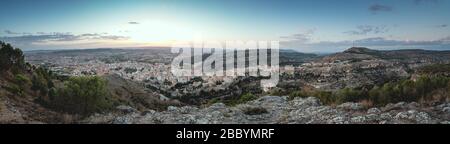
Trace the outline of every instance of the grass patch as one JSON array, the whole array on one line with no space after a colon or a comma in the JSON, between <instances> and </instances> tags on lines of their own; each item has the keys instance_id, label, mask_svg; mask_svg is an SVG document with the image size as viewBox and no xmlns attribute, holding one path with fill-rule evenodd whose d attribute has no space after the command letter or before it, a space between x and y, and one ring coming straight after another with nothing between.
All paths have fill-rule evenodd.
<instances>
[{"instance_id":1,"label":"grass patch","mask_svg":"<svg viewBox=\"0 0 450 144\"><path fill-rule=\"evenodd\" d=\"M247 93L235 98L228 99L214 98L209 100L206 104L208 106L209 106L216 103L223 103L228 106L233 106L255 100L260 97L251 93Z\"/></svg>"}]
</instances>

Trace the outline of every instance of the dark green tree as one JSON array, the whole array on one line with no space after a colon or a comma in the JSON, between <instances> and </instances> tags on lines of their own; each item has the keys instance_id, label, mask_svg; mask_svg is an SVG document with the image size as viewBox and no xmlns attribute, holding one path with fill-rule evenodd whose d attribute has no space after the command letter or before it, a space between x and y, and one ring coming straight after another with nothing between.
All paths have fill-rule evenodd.
<instances>
[{"instance_id":1,"label":"dark green tree","mask_svg":"<svg viewBox=\"0 0 450 144\"><path fill-rule=\"evenodd\" d=\"M72 113L76 113L86 115L96 112L100 112L108 109L111 107L111 103L108 98L109 94L107 90L107 82L101 78L96 76L88 76L84 77L73 77L66 81L63 88L59 89L57 96L52 96L54 100L52 102L55 107L56 108L66 112Z\"/></svg>"},{"instance_id":2,"label":"dark green tree","mask_svg":"<svg viewBox=\"0 0 450 144\"><path fill-rule=\"evenodd\" d=\"M14 68L16 72L25 67L25 62L23 53L19 48L15 48L9 44L5 43L0 41L0 71L4 71L2 72L8 71L12 68Z\"/></svg>"}]
</instances>

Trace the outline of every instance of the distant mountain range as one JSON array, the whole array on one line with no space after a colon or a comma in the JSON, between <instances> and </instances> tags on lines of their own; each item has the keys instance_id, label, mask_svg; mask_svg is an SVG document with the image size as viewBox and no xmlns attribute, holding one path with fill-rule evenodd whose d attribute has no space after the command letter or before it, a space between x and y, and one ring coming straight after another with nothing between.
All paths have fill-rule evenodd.
<instances>
[{"instance_id":1,"label":"distant mountain range","mask_svg":"<svg viewBox=\"0 0 450 144\"><path fill-rule=\"evenodd\" d=\"M361 47L352 47L342 52L334 54L329 55L320 60L331 62L337 60L363 60L378 59L391 60L410 61L410 62L415 61L422 61L435 62L446 61L450 59L450 51L439 51L427 50L415 49L393 50L375 50L367 48Z\"/></svg>"}]
</instances>

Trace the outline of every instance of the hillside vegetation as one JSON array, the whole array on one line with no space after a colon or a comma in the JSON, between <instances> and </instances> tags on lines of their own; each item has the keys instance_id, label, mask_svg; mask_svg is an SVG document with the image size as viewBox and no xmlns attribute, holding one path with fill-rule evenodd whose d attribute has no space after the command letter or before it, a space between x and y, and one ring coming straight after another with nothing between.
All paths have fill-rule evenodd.
<instances>
[{"instance_id":1,"label":"hillside vegetation","mask_svg":"<svg viewBox=\"0 0 450 144\"><path fill-rule=\"evenodd\" d=\"M311 96L316 97L326 104L332 105L337 104L341 104L347 102L365 102L369 107L374 106L383 106L390 103L405 102L441 102L450 101L450 78L442 76L422 76L416 80L402 80L398 82L389 82L379 86L375 86L371 89L345 88L334 92L322 91L318 90L302 91L295 91L289 94L290 98L292 99L296 97L307 97Z\"/></svg>"},{"instance_id":2,"label":"hillside vegetation","mask_svg":"<svg viewBox=\"0 0 450 144\"><path fill-rule=\"evenodd\" d=\"M2 89L5 90L4 94L14 100L31 100L36 102L41 105L54 111L65 113L85 115L97 112L105 111L112 106L108 100L108 93L106 85L106 81L99 77L73 77L66 80L57 79L52 73L44 68L40 67L37 68L26 63L25 64L23 52L19 48L14 48L9 44L1 42L0 56L1 60L0 66L1 68Z\"/></svg>"},{"instance_id":3,"label":"hillside vegetation","mask_svg":"<svg viewBox=\"0 0 450 144\"><path fill-rule=\"evenodd\" d=\"M10 123L12 120L23 119L23 121L13 121L21 123L34 121L39 122L59 123L64 122L73 123L79 119L90 115L94 113L105 113L109 112L119 105L129 105L137 107L141 109L152 109L161 110L172 104L175 105L175 103L159 101L157 95L141 90L145 87L138 87L130 83L126 83L120 82L119 78L107 78L96 76L60 77L43 67L33 66L25 62L23 53L21 50L3 42L0 43L0 116L7 115L13 118L5 118L0 119L0 123ZM113 80L112 84L107 80ZM131 96L136 94L136 97Z\"/></svg>"}]
</instances>

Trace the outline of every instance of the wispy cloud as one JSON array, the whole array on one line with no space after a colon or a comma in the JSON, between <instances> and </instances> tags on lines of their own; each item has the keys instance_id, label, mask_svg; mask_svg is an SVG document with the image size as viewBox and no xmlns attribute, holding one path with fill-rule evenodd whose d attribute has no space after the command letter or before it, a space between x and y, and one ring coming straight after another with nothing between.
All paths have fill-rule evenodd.
<instances>
[{"instance_id":1,"label":"wispy cloud","mask_svg":"<svg viewBox=\"0 0 450 144\"><path fill-rule=\"evenodd\" d=\"M439 2L439 0L414 0L414 3L419 5L419 4L434 3L435 4Z\"/></svg>"},{"instance_id":2,"label":"wispy cloud","mask_svg":"<svg viewBox=\"0 0 450 144\"><path fill-rule=\"evenodd\" d=\"M102 36L94 37L94 39L107 40L125 40L129 39L128 37L115 35L100 35Z\"/></svg>"},{"instance_id":3,"label":"wispy cloud","mask_svg":"<svg viewBox=\"0 0 450 144\"><path fill-rule=\"evenodd\" d=\"M370 6L369 6L368 10L374 14L376 14L380 12L389 12L393 10L394 9L390 6L386 5L375 4Z\"/></svg>"},{"instance_id":4,"label":"wispy cloud","mask_svg":"<svg viewBox=\"0 0 450 144\"><path fill-rule=\"evenodd\" d=\"M296 46L305 44L311 41L312 37L316 30L317 29L311 29L298 33L287 36L282 36L280 37L281 39L280 43L286 47L294 47Z\"/></svg>"},{"instance_id":5,"label":"wispy cloud","mask_svg":"<svg viewBox=\"0 0 450 144\"><path fill-rule=\"evenodd\" d=\"M297 41L306 42L310 41L311 38L314 33L315 33L316 29L309 29L307 30L302 32L287 36L281 36L280 38L284 40L285 41Z\"/></svg>"},{"instance_id":6,"label":"wispy cloud","mask_svg":"<svg viewBox=\"0 0 450 144\"><path fill-rule=\"evenodd\" d=\"M449 26L446 24L440 24L442 25L437 25L434 27L439 28L445 28Z\"/></svg>"},{"instance_id":7,"label":"wispy cloud","mask_svg":"<svg viewBox=\"0 0 450 144\"><path fill-rule=\"evenodd\" d=\"M17 32L9 30L4 30L4 33L8 35L29 35L33 33L25 32Z\"/></svg>"},{"instance_id":8,"label":"wispy cloud","mask_svg":"<svg viewBox=\"0 0 450 144\"><path fill-rule=\"evenodd\" d=\"M13 35L20 34L22 33L15 32L8 30L3 31L7 34Z\"/></svg>"},{"instance_id":9,"label":"wispy cloud","mask_svg":"<svg viewBox=\"0 0 450 144\"><path fill-rule=\"evenodd\" d=\"M101 34L93 33L88 33L76 35L68 32L64 33L57 32L49 33L43 32L39 32L35 34L22 35L18 36L6 36L0 37L0 40L16 44L20 44L24 45L36 43L40 43L59 42L71 42L87 40L126 40L130 38L124 36L110 35Z\"/></svg>"},{"instance_id":10,"label":"wispy cloud","mask_svg":"<svg viewBox=\"0 0 450 144\"><path fill-rule=\"evenodd\" d=\"M355 43L363 45L372 46L394 46L398 45L403 46L407 45L412 46L412 45L417 46L436 45L439 45L446 44L446 42L448 38L444 38L437 40L424 41L412 40L392 40L381 37L373 37L375 38L370 38L362 39L355 41Z\"/></svg>"},{"instance_id":11,"label":"wispy cloud","mask_svg":"<svg viewBox=\"0 0 450 144\"><path fill-rule=\"evenodd\" d=\"M101 34L95 33L87 33L79 35L85 37L90 37L101 36Z\"/></svg>"},{"instance_id":12,"label":"wispy cloud","mask_svg":"<svg viewBox=\"0 0 450 144\"><path fill-rule=\"evenodd\" d=\"M450 45L450 36L444 38L443 37L440 41L444 44Z\"/></svg>"},{"instance_id":13,"label":"wispy cloud","mask_svg":"<svg viewBox=\"0 0 450 144\"><path fill-rule=\"evenodd\" d=\"M141 24L138 22L130 21L132 22L128 22L128 24Z\"/></svg>"},{"instance_id":14,"label":"wispy cloud","mask_svg":"<svg viewBox=\"0 0 450 144\"><path fill-rule=\"evenodd\" d=\"M378 26L368 25L361 25L356 27L356 30L354 30L343 32L352 35L361 35L376 34L385 33L389 31L388 27L385 25Z\"/></svg>"}]
</instances>

